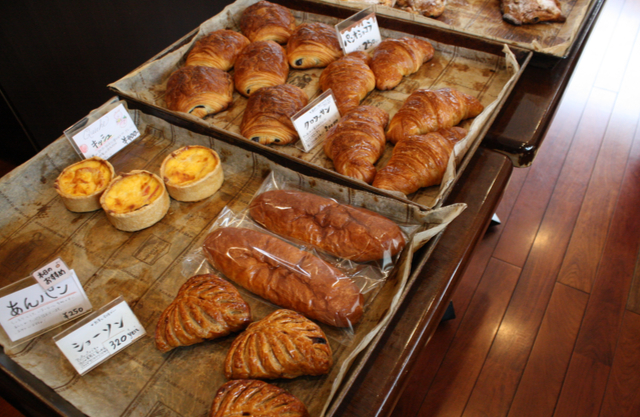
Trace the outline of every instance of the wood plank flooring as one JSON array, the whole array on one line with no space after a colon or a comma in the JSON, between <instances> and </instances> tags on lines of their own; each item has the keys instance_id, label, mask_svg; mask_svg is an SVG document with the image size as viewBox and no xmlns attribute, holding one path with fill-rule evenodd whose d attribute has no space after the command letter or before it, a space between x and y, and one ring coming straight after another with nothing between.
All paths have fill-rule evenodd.
<instances>
[{"instance_id":1,"label":"wood plank flooring","mask_svg":"<svg viewBox=\"0 0 640 417\"><path fill-rule=\"evenodd\" d=\"M497 213L503 223L490 229L479 246L453 298L457 318L441 324L415 365L408 387L395 409L392 417L435 416L493 417L550 416L640 416L640 258L640 122L640 3L636 0L607 0L539 153L530 168L516 169Z\"/></svg>"}]
</instances>

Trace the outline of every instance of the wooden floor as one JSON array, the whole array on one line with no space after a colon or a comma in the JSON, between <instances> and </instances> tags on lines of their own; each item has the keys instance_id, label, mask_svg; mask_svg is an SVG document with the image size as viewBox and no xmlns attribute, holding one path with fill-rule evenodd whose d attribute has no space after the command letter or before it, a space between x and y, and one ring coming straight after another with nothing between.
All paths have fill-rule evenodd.
<instances>
[{"instance_id":1,"label":"wooden floor","mask_svg":"<svg viewBox=\"0 0 640 417\"><path fill-rule=\"evenodd\" d=\"M423 351L393 417L432 416L463 417L640 416L640 217L640 0L607 0L543 145L530 168L516 169L497 213L503 224L491 229L480 244L453 298L457 318L441 324L433 338Z\"/></svg>"}]
</instances>

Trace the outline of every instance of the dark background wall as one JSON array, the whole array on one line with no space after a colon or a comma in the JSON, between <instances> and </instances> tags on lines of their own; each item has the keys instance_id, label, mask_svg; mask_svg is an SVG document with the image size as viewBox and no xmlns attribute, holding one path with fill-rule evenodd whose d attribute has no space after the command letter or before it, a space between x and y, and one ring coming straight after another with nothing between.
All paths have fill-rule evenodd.
<instances>
[{"instance_id":1,"label":"dark background wall","mask_svg":"<svg viewBox=\"0 0 640 417\"><path fill-rule=\"evenodd\" d=\"M104 0L98 1L42 0L0 1L0 127L0 157L20 164L63 134L64 130L114 95L105 86L125 75L223 9L230 0L192 0L188 1L168 0Z\"/></svg>"}]
</instances>

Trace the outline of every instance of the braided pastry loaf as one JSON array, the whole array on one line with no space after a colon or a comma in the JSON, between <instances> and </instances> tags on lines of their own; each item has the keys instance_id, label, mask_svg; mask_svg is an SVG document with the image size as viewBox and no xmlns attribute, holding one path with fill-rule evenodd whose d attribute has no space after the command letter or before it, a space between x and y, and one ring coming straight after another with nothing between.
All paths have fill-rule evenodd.
<instances>
[{"instance_id":1,"label":"braided pastry loaf","mask_svg":"<svg viewBox=\"0 0 640 417\"><path fill-rule=\"evenodd\" d=\"M326 374L333 364L331 348L324 333L318 325L300 314L290 310L281 309L274 312L258 322L252 323L247 329L235 339L226 357L224 367L225 376L229 379L263 379L286 378L290 379L305 375L319 375Z\"/></svg>"}]
</instances>

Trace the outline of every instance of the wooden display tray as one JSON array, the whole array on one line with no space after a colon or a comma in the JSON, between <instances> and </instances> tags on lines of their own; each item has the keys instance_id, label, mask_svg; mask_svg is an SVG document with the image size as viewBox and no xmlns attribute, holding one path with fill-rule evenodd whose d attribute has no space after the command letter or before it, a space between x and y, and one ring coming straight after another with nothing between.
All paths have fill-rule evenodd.
<instances>
[{"instance_id":1,"label":"wooden display tray","mask_svg":"<svg viewBox=\"0 0 640 417\"><path fill-rule=\"evenodd\" d=\"M507 97L531 57L531 52L512 48L505 53L505 44L483 40L463 34L386 17L380 24L384 36L418 36L430 40L436 48L436 57L415 74L406 78L397 88L386 93L375 90L362 102L384 108L392 116L409 94L418 87L440 88L452 87L479 97L486 107L484 113L462 125L471 131L457 153L457 169L446 177L441 187L436 186L422 189L408 197L379 189L337 173L333 168L332 162L323 154L322 143L307 154L294 144L286 146L262 145L239 136L239 128L246 99L235 92L232 108L204 119L166 109L163 96L167 79L173 71L183 64L184 56L197 37L219 28L236 28L240 12L257 0L239 0L166 49L120 80L109 85L110 89L129 102L131 108L138 108L193 131L211 136L261 154L281 164L297 169L307 169L351 187L390 196L428 208L440 206L463 171ZM299 21L319 20L334 24L352 15L353 10L338 6L304 0L299 1L282 0L277 1L292 10ZM311 99L319 94L317 82L321 69L291 71L288 82L303 87ZM382 167L392 152L392 145L388 144L384 155L377 166Z\"/></svg>"}]
</instances>

